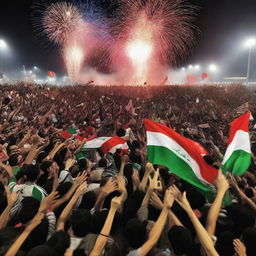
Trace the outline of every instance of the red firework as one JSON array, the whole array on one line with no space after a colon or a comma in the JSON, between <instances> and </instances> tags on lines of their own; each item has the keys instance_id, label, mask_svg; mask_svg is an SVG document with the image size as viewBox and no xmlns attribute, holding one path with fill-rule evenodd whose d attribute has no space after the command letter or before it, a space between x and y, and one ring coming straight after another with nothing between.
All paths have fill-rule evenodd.
<instances>
[{"instance_id":1,"label":"red firework","mask_svg":"<svg viewBox=\"0 0 256 256\"><path fill-rule=\"evenodd\" d=\"M194 45L195 45L194 36L196 28L192 23L195 11L195 7L187 4L185 0L121 0L121 8L114 27L114 34L122 41L124 53L130 60L134 69L134 76L136 81L143 82L148 81L152 75L151 69L163 65L165 72L167 66L176 65L185 59L189 56ZM162 79L163 75L158 79Z\"/></svg>"}]
</instances>

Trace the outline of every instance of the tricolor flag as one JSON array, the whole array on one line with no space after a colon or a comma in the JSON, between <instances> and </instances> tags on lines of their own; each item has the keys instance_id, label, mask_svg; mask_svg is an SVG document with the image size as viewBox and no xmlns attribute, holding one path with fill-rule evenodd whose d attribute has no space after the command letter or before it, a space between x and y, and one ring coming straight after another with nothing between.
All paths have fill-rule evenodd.
<instances>
[{"instance_id":1,"label":"tricolor flag","mask_svg":"<svg viewBox=\"0 0 256 256\"><path fill-rule=\"evenodd\" d=\"M61 135L64 139L68 139L72 137L72 136L77 134L77 132L75 128L70 128L66 129L66 130L61 132Z\"/></svg>"},{"instance_id":2,"label":"tricolor flag","mask_svg":"<svg viewBox=\"0 0 256 256\"><path fill-rule=\"evenodd\" d=\"M144 123L147 135L147 153L148 161L154 164L162 165L168 167L170 171L186 181L200 189L199 190L205 194L211 194L207 192L212 192L212 188L211 184L213 184L218 174L218 170L208 165L203 158L199 149L198 145L195 143L191 143L191 140L184 137L179 134L173 130L161 124L145 119Z\"/></svg>"},{"instance_id":3,"label":"tricolor flag","mask_svg":"<svg viewBox=\"0 0 256 256\"><path fill-rule=\"evenodd\" d=\"M230 135L229 137L228 146L222 164L222 169L224 173L229 172L238 175L242 175L246 171L249 166L251 162L251 150L249 132L249 128L250 112L246 112L246 113L242 115L231 123Z\"/></svg>"},{"instance_id":4,"label":"tricolor flag","mask_svg":"<svg viewBox=\"0 0 256 256\"><path fill-rule=\"evenodd\" d=\"M92 140L88 141L87 141L83 147L83 149L92 149L101 148L102 152L105 153L115 153L117 149L128 150L128 146L125 140L119 137L99 137Z\"/></svg>"}]
</instances>

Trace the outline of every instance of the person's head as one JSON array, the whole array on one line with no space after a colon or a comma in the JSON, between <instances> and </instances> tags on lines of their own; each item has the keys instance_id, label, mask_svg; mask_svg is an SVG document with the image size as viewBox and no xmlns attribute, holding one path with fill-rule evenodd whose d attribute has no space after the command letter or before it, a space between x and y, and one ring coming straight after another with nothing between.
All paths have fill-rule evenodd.
<instances>
[{"instance_id":1,"label":"person's head","mask_svg":"<svg viewBox=\"0 0 256 256\"><path fill-rule=\"evenodd\" d=\"M57 256L52 248L51 249L48 245L44 244L42 245L40 245L35 247L31 250L28 252L27 256Z\"/></svg>"},{"instance_id":2,"label":"person's head","mask_svg":"<svg viewBox=\"0 0 256 256\"><path fill-rule=\"evenodd\" d=\"M40 202L36 199L32 197L26 197L22 200L21 205L21 209L18 215L18 221L21 223L25 224L33 218L36 214L39 208L40 204Z\"/></svg>"},{"instance_id":3,"label":"person's head","mask_svg":"<svg viewBox=\"0 0 256 256\"><path fill-rule=\"evenodd\" d=\"M46 242L48 234L49 222L47 218L45 216L41 221L41 223L34 228L31 233L22 246L22 247L25 251L29 251L30 250L34 247L38 246Z\"/></svg>"},{"instance_id":4,"label":"person's head","mask_svg":"<svg viewBox=\"0 0 256 256\"><path fill-rule=\"evenodd\" d=\"M235 235L232 232L226 231L222 233L218 236L218 238L215 247L220 256L233 256L235 252L234 250L233 241L235 239Z\"/></svg>"},{"instance_id":5,"label":"person's head","mask_svg":"<svg viewBox=\"0 0 256 256\"><path fill-rule=\"evenodd\" d=\"M254 197L255 193L254 195L254 191L253 188L249 187L247 188L246 188L244 192L245 192L246 196L250 198Z\"/></svg>"},{"instance_id":6,"label":"person's head","mask_svg":"<svg viewBox=\"0 0 256 256\"><path fill-rule=\"evenodd\" d=\"M146 224L138 220L139 219L133 218L135 219L130 219L127 223L124 229L124 235L127 240L129 244L132 248L136 249L142 246L145 241L147 233L146 228Z\"/></svg>"},{"instance_id":7,"label":"person's head","mask_svg":"<svg viewBox=\"0 0 256 256\"><path fill-rule=\"evenodd\" d=\"M190 231L186 228L182 226L173 226L168 232L168 237L174 252L177 255L182 255L190 252L193 248L194 244L192 235Z\"/></svg>"},{"instance_id":8,"label":"person's head","mask_svg":"<svg viewBox=\"0 0 256 256\"><path fill-rule=\"evenodd\" d=\"M88 163L87 159L84 158L79 160L78 161L77 163L80 171L85 171L88 167Z\"/></svg>"},{"instance_id":9,"label":"person's head","mask_svg":"<svg viewBox=\"0 0 256 256\"><path fill-rule=\"evenodd\" d=\"M29 166L28 164L24 170L24 176L26 180L26 181L31 182L35 182L39 176L40 172L40 170L38 165L29 164Z\"/></svg>"},{"instance_id":10,"label":"person's head","mask_svg":"<svg viewBox=\"0 0 256 256\"><path fill-rule=\"evenodd\" d=\"M103 168L107 167L108 162L107 161L105 158L101 158L98 163L98 166Z\"/></svg>"},{"instance_id":11,"label":"person's head","mask_svg":"<svg viewBox=\"0 0 256 256\"><path fill-rule=\"evenodd\" d=\"M70 238L68 234L66 232L62 231L58 231L46 242L46 246L47 245L53 249L57 256L58 255L64 255L65 252L70 245Z\"/></svg>"},{"instance_id":12,"label":"person's head","mask_svg":"<svg viewBox=\"0 0 256 256\"><path fill-rule=\"evenodd\" d=\"M124 137L126 133L126 131L122 128L121 128L117 130L117 136L120 137Z\"/></svg>"},{"instance_id":13,"label":"person's head","mask_svg":"<svg viewBox=\"0 0 256 256\"><path fill-rule=\"evenodd\" d=\"M91 230L92 217L89 211L84 209L73 210L70 220L71 226L73 233L76 237L85 237Z\"/></svg>"},{"instance_id":14,"label":"person's head","mask_svg":"<svg viewBox=\"0 0 256 256\"><path fill-rule=\"evenodd\" d=\"M17 154L12 154L11 156L10 154L8 161L9 161L9 165L12 167L17 166L19 162L18 158L19 160L19 155Z\"/></svg>"},{"instance_id":15,"label":"person's head","mask_svg":"<svg viewBox=\"0 0 256 256\"><path fill-rule=\"evenodd\" d=\"M83 209L88 210L90 211L94 206L96 202L96 198L97 199L96 195L94 191L90 191L86 193L85 193L82 198L82 200L79 206L79 209Z\"/></svg>"},{"instance_id":16,"label":"person's head","mask_svg":"<svg viewBox=\"0 0 256 256\"><path fill-rule=\"evenodd\" d=\"M256 254L256 242L255 244L256 238L256 229L254 227L250 227L245 230L242 235L242 239L246 247L246 252L247 256L255 256Z\"/></svg>"},{"instance_id":17,"label":"person's head","mask_svg":"<svg viewBox=\"0 0 256 256\"><path fill-rule=\"evenodd\" d=\"M108 213L108 210L103 210L99 211L96 211L93 216L92 221L92 232L96 234L99 234L105 223L105 221L107 217Z\"/></svg>"}]
</instances>

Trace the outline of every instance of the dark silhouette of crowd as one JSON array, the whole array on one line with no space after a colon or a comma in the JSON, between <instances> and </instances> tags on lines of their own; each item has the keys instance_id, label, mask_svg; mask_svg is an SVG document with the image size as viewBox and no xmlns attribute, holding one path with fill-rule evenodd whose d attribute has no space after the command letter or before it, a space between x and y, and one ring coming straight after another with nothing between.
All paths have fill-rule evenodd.
<instances>
[{"instance_id":1,"label":"dark silhouette of crowd","mask_svg":"<svg viewBox=\"0 0 256 256\"><path fill-rule=\"evenodd\" d=\"M254 119L256 115L256 91L241 85L189 86L173 86L145 87L80 85L59 87L47 85L35 85L20 83L15 85L5 84L0 87L0 255L57 256L65 255L141 256L147 255L166 256L234 256L256 256L256 175L255 168L256 158L252 153L252 163L249 168L241 177L229 174L225 177L221 171L221 162L226 149L230 122L246 111L251 111L250 133L252 152L255 152L256 140L256 127ZM158 122L201 144L209 153L204 156L205 162L220 170L215 182L215 199L211 202L207 201L197 189L172 173L164 166L158 166L147 162L146 133L143 124L144 117ZM126 140L129 150L117 149L115 153L104 154L100 149L85 149L86 142L92 138L119 136ZM71 128L77 133L71 134L69 138L63 137L63 132ZM230 198L230 204L223 204L226 195Z\"/></svg>"}]
</instances>

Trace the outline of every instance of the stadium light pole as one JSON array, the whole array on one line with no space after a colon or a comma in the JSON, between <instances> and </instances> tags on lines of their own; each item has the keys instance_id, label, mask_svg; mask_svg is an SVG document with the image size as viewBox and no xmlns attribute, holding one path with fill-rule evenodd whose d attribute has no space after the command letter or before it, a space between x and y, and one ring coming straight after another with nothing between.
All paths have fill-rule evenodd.
<instances>
[{"instance_id":1,"label":"stadium light pole","mask_svg":"<svg viewBox=\"0 0 256 256\"><path fill-rule=\"evenodd\" d=\"M256 39L252 37L253 38L248 38L250 39L246 40L245 45L249 50L248 59L247 74L246 82L246 86L248 86L249 80L250 71L251 57L252 48L256 45Z\"/></svg>"}]
</instances>

